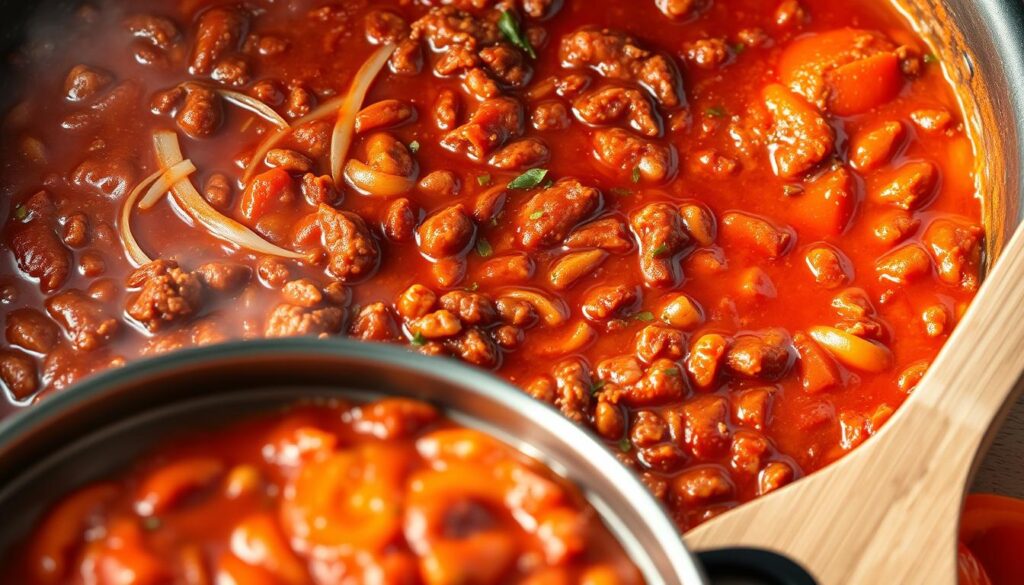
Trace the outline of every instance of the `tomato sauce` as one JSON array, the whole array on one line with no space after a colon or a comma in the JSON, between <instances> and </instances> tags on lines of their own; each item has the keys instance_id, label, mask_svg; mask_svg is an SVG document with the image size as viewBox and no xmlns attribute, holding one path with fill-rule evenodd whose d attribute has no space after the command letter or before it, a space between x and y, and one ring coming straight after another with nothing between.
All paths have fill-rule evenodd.
<instances>
[{"instance_id":1,"label":"tomato sauce","mask_svg":"<svg viewBox=\"0 0 1024 585\"><path fill-rule=\"evenodd\" d=\"M428 404L401 398L354 406L337 403L302 405L207 432L186 434L165 442L121 475L82 487L53 505L20 551L10 556L2 572L5 581L29 584L72 583L124 583L127 574L133 584L286 583L499 583L562 582L638 584L644 581L621 547L577 489L540 465L486 434L451 423Z\"/></svg>"},{"instance_id":2,"label":"tomato sauce","mask_svg":"<svg viewBox=\"0 0 1024 585\"><path fill-rule=\"evenodd\" d=\"M683 529L815 470L853 449L882 425L912 389L974 295L981 273L982 233L972 145L941 64L888 3L815 0L577 1L251 2L97 2L48 44L32 43L22 56L18 101L5 118L0 173L7 219L1 267L6 339L0 351L0 374L15 409L67 387L92 372L176 349L228 340L300 335L345 336L459 358L496 373L601 435L665 502ZM164 167L152 145L157 134L172 137L196 170L186 177L217 217L233 219L258 242L298 258L256 252L236 238L215 237L175 193L129 213L131 232L148 262L134 262L123 241L121 211L130 192ZM360 81L371 81L354 123L335 112ZM343 160L331 160L336 121L354 136ZM383 51L389 62L368 79L356 73ZM255 114L227 91L260 101ZM265 146L282 122L288 126L270 152Z\"/></svg>"}]
</instances>

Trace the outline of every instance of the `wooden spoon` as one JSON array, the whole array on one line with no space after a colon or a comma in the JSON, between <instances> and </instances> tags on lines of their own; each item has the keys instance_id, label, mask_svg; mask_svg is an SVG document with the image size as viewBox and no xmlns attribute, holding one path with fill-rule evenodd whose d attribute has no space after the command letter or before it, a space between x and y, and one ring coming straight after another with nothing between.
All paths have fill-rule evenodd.
<instances>
[{"instance_id":1,"label":"wooden spoon","mask_svg":"<svg viewBox=\"0 0 1024 585\"><path fill-rule=\"evenodd\" d=\"M970 307L922 381L883 429L846 457L812 475L700 525L684 536L688 546L696 552L725 547L755 547L782 553L803 565L822 585L956 584L957 578L956 544L962 499L982 448L986 446L1013 402L1024 367L1024 228L1018 229Z\"/></svg>"}]
</instances>

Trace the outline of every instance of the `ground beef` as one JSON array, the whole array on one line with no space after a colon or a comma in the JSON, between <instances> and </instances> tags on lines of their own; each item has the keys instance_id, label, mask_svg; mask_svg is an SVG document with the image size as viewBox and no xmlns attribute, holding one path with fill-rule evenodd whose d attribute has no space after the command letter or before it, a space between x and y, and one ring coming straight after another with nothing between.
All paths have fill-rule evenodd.
<instances>
[{"instance_id":1,"label":"ground beef","mask_svg":"<svg viewBox=\"0 0 1024 585\"><path fill-rule=\"evenodd\" d=\"M196 313L201 302L202 286L199 276L181 269L173 261L157 260L141 267L128 276L128 287L141 287L140 291L130 298L126 307L127 314L144 325L149 331L155 331L172 322L184 319Z\"/></svg>"},{"instance_id":2,"label":"ground beef","mask_svg":"<svg viewBox=\"0 0 1024 585\"><path fill-rule=\"evenodd\" d=\"M663 106L670 108L680 107L685 104L685 96L682 89L682 81L678 70L669 58L639 47L635 39L623 33L609 30L581 29L563 38L560 47L560 56L564 66L574 68L588 67L609 79L635 82L648 89Z\"/></svg>"}]
</instances>

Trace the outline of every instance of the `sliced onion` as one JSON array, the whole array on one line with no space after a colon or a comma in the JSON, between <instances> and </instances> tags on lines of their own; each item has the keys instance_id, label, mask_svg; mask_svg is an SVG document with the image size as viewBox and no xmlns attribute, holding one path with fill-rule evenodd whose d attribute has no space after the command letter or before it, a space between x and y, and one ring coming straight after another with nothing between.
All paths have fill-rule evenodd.
<instances>
[{"instance_id":1,"label":"sliced onion","mask_svg":"<svg viewBox=\"0 0 1024 585\"><path fill-rule=\"evenodd\" d=\"M152 260L140 247L131 230L130 222L131 214L140 195L144 189L165 174L165 170L161 169L141 181L129 194L125 199L121 207L118 228L120 239L130 262L136 267L148 264Z\"/></svg>"},{"instance_id":2,"label":"sliced onion","mask_svg":"<svg viewBox=\"0 0 1024 585\"><path fill-rule=\"evenodd\" d=\"M286 129L290 127L287 121L279 114L269 106L263 102L253 97L246 94L225 89L217 88L215 91L221 95L225 100L258 115L267 121L282 129Z\"/></svg>"},{"instance_id":3,"label":"sliced onion","mask_svg":"<svg viewBox=\"0 0 1024 585\"><path fill-rule=\"evenodd\" d=\"M170 189L174 184L195 172L196 168L190 160L186 159L162 172L158 178L138 203L138 207L143 210L153 207Z\"/></svg>"},{"instance_id":4,"label":"sliced onion","mask_svg":"<svg viewBox=\"0 0 1024 585\"><path fill-rule=\"evenodd\" d=\"M303 255L280 247L268 242L240 223L218 212L202 197L187 177L180 180L171 187L175 200L198 222L215 236L234 245L260 253L293 259L303 259ZM154 144L158 160L164 168L171 168L183 160L177 135L174 131L162 130L154 133Z\"/></svg>"},{"instance_id":5,"label":"sliced onion","mask_svg":"<svg viewBox=\"0 0 1024 585\"><path fill-rule=\"evenodd\" d=\"M410 177L384 173L373 169L361 161L350 159L346 165L345 170L345 179L353 187L361 193L375 196L386 197L396 196L409 192L415 185L414 180Z\"/></svg>"},{"instance_id":6,"label":"sliced onion","mask_svg":"<svg viewBox=\"0 0 1024 585\"><path fill-rule=\"evenodd\" d=\"M242 174L242 183L247 184L266 155L271 150L295 129L311 122L323 119L332 114L340 113L344 105L349 99L352 93L351 89L348 94L337 96L321 104L308 114L297 120L289 127L279 129L271 134L258 146ZM353 81L353 88L369 73L368 66L379 61L380 65L372 73L369 80L365 81L367 89L363 91L363 98L373 79L386 62L394 50L394 45L385 45L378 49L357 73ZM354 126L355 115L359 109L358 105L351 116L350 129ZM379 56L386 53L386 57L379 60ZM332 136L332 158L334 141ZM338 167L340 175L341 165L339 161ZM337 122L334 130L338 129ZM344 153L341 158L343 163ZM347 155L347 145L345 149Z\"/></svg>"},{"instance_id":7,"label":"sliced onion","mask_svg":"<svg viewBox=\"0 0 1024 585\"><path fill-rule=\"evenodd\" d=\"M564 323L568 318L569 312L565 304L561 299L557 298L553 300L542 294L533 291L522 289L515 289L503 293L502 297L510 298L530 303L547 326L556 327Z\"/></svg>"},{"instance_id":8,"label":"sliced onion","mask_svg":"<svg viewBox=\"0 0 1024 585\"><path fill-rule=\"evenodd\" d=\"M336 122L332 133L331 150L331 172L336 184L341 184L343 165L350 147L357 115L362 106L369 88L380 71L385 65L395 49L394 45L389 44L379 47L357 72L351 84L344 101L338 111Z\"/></svg>"}]
</instances>

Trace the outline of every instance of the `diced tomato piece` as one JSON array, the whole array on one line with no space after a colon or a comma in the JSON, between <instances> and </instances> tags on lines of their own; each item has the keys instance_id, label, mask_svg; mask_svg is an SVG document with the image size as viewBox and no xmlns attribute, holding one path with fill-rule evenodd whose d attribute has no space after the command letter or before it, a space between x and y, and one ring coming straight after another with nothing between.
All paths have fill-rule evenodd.
<instances>
[{"instance_id":1,"label":"diced tomato piece","mask_svg":"<svg viewBox=\"0 0 1024 585\"><path fill-rule=\"evenodd\" d=\"M243 217L250 222L256 222L264 215L281 204L290 201L294 195L292 191L294 186L292 179L287 172L279 168L274 168L253 178L243 193L240 203L240 210Z\"/></svg>"},{"instance_id":2,"label":"diced tomato piece","mask_svg":"<svg viewBox=\"0 0 1024 585\"><path fill-rule=\"evenodd\" d=\"M829 110L838 115L846 116L861 113L888 102L898 94L903 84L903 78L896 55L892 53L882 53L841 66L826 74L825 79L830 92L828 103Z\"/></svg>"},{"instance_id":3,"label":"diced tomato piece","mask_svg":"<svg viewBox=\"0 0 1024 585\"><path fill-rule=\"evenodd\" d=\"M797 333L794 337L794 343L798 351L802 386L807 393L814 394L835 388L842 384L842 378L837 364L832 356L806 335Z\"/></svg>"},{"instance_id":4,"label":"diced tomato piece","mask_svg":"<svg viewBox=\"0 0 1024 585\"><path fill-rule=\"evenodd\" d=\"M816 236L838 235L844 232L852 216L857 204L856 184L852 176L843 166L835 170L827 172L808 183L804 192L792 198L792 207L794 215L794 222L799 227Z\"/></svg>"},{"instance_id":5,"label":"diced tomato piece","mask_svg":"<svg viewBox=\"0 0 1024 585\"><path fill-rule=\"evenodd\" d=\"M322 230L316 213L312 213L303 217L296 222L293 228L293 242L296 246L303 247L311 246L319 243L322 234Z\"/></svg>"},{"instance_id":6,"label":"diced tomato piece","mask_svg":"<svg viewBox=\"0 0 1024 585\"><path fill-rule=\"evenodd\" d=\"M899 94L905 82L895 50L895 44L879 33L855 29L841 29L824 33L806 36L794 41L782 54L779 64L780 78L788 87L822 110L843 116L858 114L888 102Z\"/></svg>"}]
</instances>

